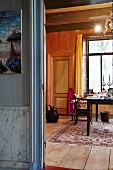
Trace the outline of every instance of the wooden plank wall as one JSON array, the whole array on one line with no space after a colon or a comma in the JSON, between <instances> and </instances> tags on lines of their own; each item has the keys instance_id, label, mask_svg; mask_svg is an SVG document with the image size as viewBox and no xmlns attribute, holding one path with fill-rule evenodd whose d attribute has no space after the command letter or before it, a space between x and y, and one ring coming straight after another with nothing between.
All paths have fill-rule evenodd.
<instances>
[{"instance_id":1,"label":"wooden plank wall","mask_svg":"<svg viewBox=\"0 0 113 170\"><path fill-rule=\"evenodd\" d=\"M65 32L61 32L47 33L46 36L46 50L48 54L53 55L57 55L57 53L71 52L75 54L76 37L76 32L74 31L69 31Z\"/></svg>"},{"instance_id":2,"label":"wooden plank wall","mask_svg":"<svg viewBox=\"0 0 113 170\"><path fill-rule=\"evenodd\" d=\"M47 84L47 103L50 104L54 105L55 103L55 99L54 92L55 87L53 87L52 78L53 73L52 72L52 67L51 69L51 77L50 75L50 71L49 71L52 66L52 61L49 62L49 58L51 55L51 61L52 59L54 63L55 56L56 58L61 57L59 58L66 57L73 58L71 64L71 66L69 66L69 70L67 71L71 72L71 76L72 77L66 76L70 78L68 83L69 88L72 88L73 88L74 91L74 83L75 76L74 72L75 68L74 69L75 61L75 55L76 37L76 32L72 31L67 31L69 32L59 32L47 33L46 36L46 43L47 61L47 78L46 76ZM68 89L67 92L66 91L65 96L67 98ZM65 100L65 103L67 103L67 100ZM63 90L61 93L63 94ZM52 100L49 98L53 98ZM68 81L68 80L69 79L65 80ZM65 85L65 82L64 83ZM71 84L71 87L70 86Z\"/></svg>"},{"instance_id":3,"label":"wooden plank wall","mask_svg":"<svg viewBox=\"0 0 113 170\"><path fill-rule=\"evenodd\" d=\"M69 52L75 55L76 47L75 49L76 43L76 35L80 33L79 31L67 31L65 32L57 32L47 33L46 36L46 52L48 55L55 56L60 54L61 55L65 53L68 53ZM99 109L99 114L100 112L101 111L105 111L103 110L110 111L110 114L113 114L113 106L111 105L100 105L98 111ZM47 80L46 84L47 82L47 89L48 89L50 82L48 82L48 74L46 80ZM93 106L93 114L95 114L95 106ZM49 65L47 64L47 70L49 69ZM47 98L51 97L48 94L47 93ZM84 31L83 33L88 33ZM74 73L73 77L73 79L75 75ZM48 59L47 57L47 62L48 63Z\"/></svg>"},{"instance_id":4,"label":"wooden plank wall","mask_svg":"<svg viewBox=\"0 0 113 170\"><path fill-rule=\"evenodd\" d=\"M113 105L99 105L98 108L98 113L100 114L101 111L109 111L111 116L112 114L113 116ZM97 113L96 112L96 108L94 104L93 106L93 114Z\"/></svg>"}]
</instances>

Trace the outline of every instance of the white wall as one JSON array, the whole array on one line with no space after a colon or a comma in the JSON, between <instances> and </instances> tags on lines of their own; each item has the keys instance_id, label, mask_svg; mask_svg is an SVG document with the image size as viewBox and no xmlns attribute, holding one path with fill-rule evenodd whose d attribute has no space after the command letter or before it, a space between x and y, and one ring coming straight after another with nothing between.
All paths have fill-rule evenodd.
<instances>
[{"instance_id":1,"label":"white wall","mask_svg":"<svg viewBox=\"0 0 113 170\"><path fill-rule=\"evenodd\" d=\"M0 11L17 10L22 9L22 73L20 74L0 74L0 169L7 168L13 168L14 170L18 169L28 169L30 156L29 155L29 126L30 104L30 62L31 58L30 53L30 35L29 31L30 25L29 4L29 0L0 0Z\"/></svg>"},{"instance_id":2,"label":"white wall","mask_svg":"<svg viewBox=\"0 0 113 170\"><path fill-rule=\"evenodd\" d=\"M30 53L30 49L29 28L29 1L27 0L0 0L0 11L15 10L16 10L22 9L22 74L14 74L6 75L0 74L0 96L3 96L1 97L0 98L0 105L25 105L29 105L30 101L29 102L30 96L29 98L30 92Z\"/></svg>"}]
</instances>

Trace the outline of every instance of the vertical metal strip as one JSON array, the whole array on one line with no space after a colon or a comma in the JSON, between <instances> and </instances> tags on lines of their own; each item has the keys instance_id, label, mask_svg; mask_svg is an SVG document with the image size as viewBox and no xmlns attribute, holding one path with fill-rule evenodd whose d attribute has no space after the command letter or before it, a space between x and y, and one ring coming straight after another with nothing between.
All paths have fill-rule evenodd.
<instances>
[{"instance_id":1,"label":"vertical metal strip","mask_svg":"<svg viewBox=\"0 0 113 170\"><path fill-rule=\"evenodd\" d=\"M41 70L40 68L41 72L40 73L41 77L40 82L41 80L41 99L40 97L41 105L41 112L40 110L41 115L40 119L41 123L41 131L42 135L41 146L41 168L44 168L45 166L45 138L44 140L45 136L44 134L45 130L44 121L45 105L45 85L44 87L45 83L44 82L45 78L45 74L44 67L45 69L44 61L46 60L46 56L44 54L44 4L42 0L40 3L40 10L41 8L40 17L40 22L41 20L40 25L41 32L40 37L41 35L40 39L40 43L41 51L40 50L41 59L40 57L41 63Z\"/></svg>"},{"instance_id":2,"label":"vertical metal strip","mask_svg":"<svg viewBox=\"0 0 113 170\"><path fill-rule=\"evenodd\" d=\"M28 169L33 170L40 170L43 156L42 152L43 146L42 148L43 134L42 132L43 128L42 121L43 117L40 115L43 115L43 111L42 107L43 101L42 103L43 94L42 90L43 74L43 60L40 58L43 58L43 31L42 27L43 23L42 19L43 11L43 0L31 0L31 5L32 23L32 111L31 109L32 118L31 125L32 129L32 133L31 138L32 138L31 145L31 152L30 168Z\"/></svg>"},{"instance_id":3,"label":"vertical metal strip","mask_svg":"<svg viewBox=\"0 0 113 170\"><path fill-rule=\"evenodd\" d=\"M31 0L31 10L32 20L31 18L32 24L32 30L31 28L32 37L31 35L32 40L32 44L31 42L32 47L31 51L32 49L32 68L31 66L32 70L32 75L31 73L32 77L32 93L31 91L32 97L31 95L32 99L31 108L32 106L31 110L32 108L31 113L31 123L30 127L32 131L31 132L31 155L30 166L30 170L34 169L33 168L34 155L33 154L34 150L33 152L34 147L32 146L34 146L33 141L34 143L34 137L33 139L34 135L33 133L34 129L33 124L34 119L33 121L34 117L34 113L33 115L34 111L34 109L33 105L34 101L33 92L34 88L33 85L34 87L33 80L34 82L33 71L34 73L33 68L34 70L33 65L33 58L34 54L33 47L34 45L33 36L34 38L33 33L34 35L33 29L34 21L33 23L34 15L34 1Z\"/></svg>"}]
</instances>

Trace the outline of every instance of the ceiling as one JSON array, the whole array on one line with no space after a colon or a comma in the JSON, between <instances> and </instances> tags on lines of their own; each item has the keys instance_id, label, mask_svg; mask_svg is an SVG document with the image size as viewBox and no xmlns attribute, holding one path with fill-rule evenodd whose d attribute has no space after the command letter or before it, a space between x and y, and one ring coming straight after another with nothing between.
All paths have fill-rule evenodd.
<instances>
[{"instance_id":1,"label":"ceiling","mask_svg":"<svg viewBox=\"0 0 113 170\"><path fill-rule=\"evenodd\" d=\"M105 21L111 8L112 4L112 0L111 1L109 0L45 0L46 18L46 31L49 32L55 32L64 31L75 30L79 31L88 30L94 30L94 26L98 23L102 23L101 24L104 28Z\"/></svg>"},{"instance_id":2,"label":"ceiling","mask_svg":"<svg viewBox=\"0 0 113 170\"><path fill-rule=\"evenodd\" d=\"M87 5L100 4L112 2L112 0L111 1L109 0L45 0L45 5L46 9L54 9L63 8L74 7Z\"/></svg>"}]
</instances>

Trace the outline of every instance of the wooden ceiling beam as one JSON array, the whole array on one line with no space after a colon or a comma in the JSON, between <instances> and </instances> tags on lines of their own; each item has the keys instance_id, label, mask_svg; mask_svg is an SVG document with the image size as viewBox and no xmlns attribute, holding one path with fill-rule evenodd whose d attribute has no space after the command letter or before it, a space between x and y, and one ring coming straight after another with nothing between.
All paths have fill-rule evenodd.
<instances>
[{"instance_id":1,"label":"wooden ceiling beam","mask_svg":"<svg viewBox=\"0 0 113 170\"><path fill-rule=\"evenodd\" d=\"M62 31L69 31L70 29L70 31L74 30L78 30L76 31L80 30L93 29L94 28L94 24L96 23L92 22L93 23L89 22L91 23L81 23L83 24L79 23L77 23L62 25L57 25L47 26L46 29L47 32L55 32L59 31L57 32Z\"/></svg>"},{"instance_id":2,"label":"wooden ceiling beam","mask_svg":"<svg viewBox=\"0 0 113 170\"><path fill-rule=\"evenodd\" d=\"M50 14L46 14L46 26L55 25L59 25L75 23L90 22L94 21L105 20L108 16L108 12L109 14L110 9L108 6L107 8L99 9L92 9L81 11L74 11L67 13L62 13Z\"/></svg>"},{"instance_id":3,"label":"wooden ceiling beam","mask_svg":"<svg viewBox=\"0 0 113 170\"><path fill-rule=\"evenodd\" d=\"M53 9L45 10L46 15L47 14L60 13L66 12L79 11L84 10L95 9L108 8L112 6L112 2L108 2L110 3L97 4L89 5L79 6L73 7L63 8Z\"/></svg>"},{"instance_id":4,"label":"wooden ceiling beam","mask_svg":"<svg viewBox=\"0 0 113 170\"><path fill-rule=\"evenodd\" d=\"M81 32L85 30L92 30L94 33L94 28L97 23L98 22L94 22L84 23L84 21L81 25L81 23L77 23L64 25L57 25L47 26L46 28L46 32L55 32L70 31L75 31L75 30L80 33ZM102 28L104 28L104 26L105 22L101 22ZM111 32L111 30L107 30L110 32Z\"/></svg>"},{"instance_id":5,"label":"wooden ceiling beam","mask_svg":"<svg viewBox=\"0 0 113 170\"><path fill-rule=\"evenodd\" d=\"M78 33L85 31L83 30L87 30L87 32L92 32L88 30L92 30L93 33L94 31L94 27L95 25L100 23L104 29L104 27L106 18L108 18L108 14L111 8L112 4L111 1L110 3L98 4L92 5L78 6L69 8L57 9L50 10L46 10L46 22L45 24L46 28L46 32L53 32L70 31L75 31L80 32Z\"/></svg>"},{"instance_id":6,"label":"wooden ceiling beam","mask_svg":"<svg viewBox=\"0 0 113 170\"><path fill-rule=\"evenodd\" d=\"M57 25L55 26L60 25L75 24L84 23L94 22L98 22L98 25L100 22L100 25L102 21L105 21L105 18L98 19L97 17L97 19L93 19L79 20L72 20L74 21L70 20L72 21L58 22L52 23L48 23L44 24L48 27L49 26L54 26Z\"/></svg>"}]
</instances>

